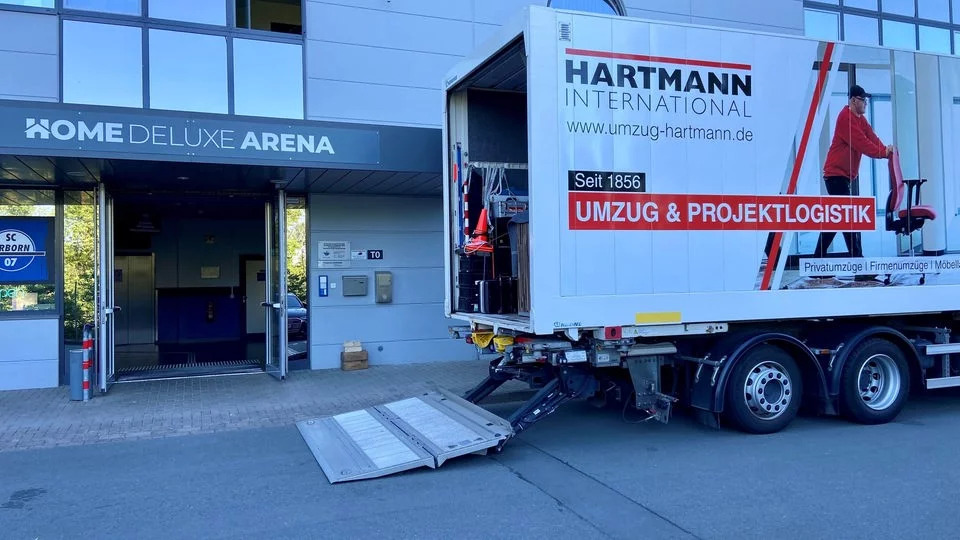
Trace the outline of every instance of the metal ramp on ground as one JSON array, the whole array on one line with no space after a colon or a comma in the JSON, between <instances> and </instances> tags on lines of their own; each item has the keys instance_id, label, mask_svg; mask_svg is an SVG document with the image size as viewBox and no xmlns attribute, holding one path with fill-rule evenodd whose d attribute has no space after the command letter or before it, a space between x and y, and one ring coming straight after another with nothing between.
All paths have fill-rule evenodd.
<instances>
[{"instance_id":1,"label":"metal ramp on ground","mask_svg":"<svg viewBox=\"0 0 960 540\"><path fill-rule=\"evenodd\" d=\"M330 483L374 478L421 467L437 468L449 459L473 453L485 453L488 449L499 445L513 434L510 423L444 389L440 389L413 397L338 415L297 422L297 427Z\"/></svg>"}]
</instances>

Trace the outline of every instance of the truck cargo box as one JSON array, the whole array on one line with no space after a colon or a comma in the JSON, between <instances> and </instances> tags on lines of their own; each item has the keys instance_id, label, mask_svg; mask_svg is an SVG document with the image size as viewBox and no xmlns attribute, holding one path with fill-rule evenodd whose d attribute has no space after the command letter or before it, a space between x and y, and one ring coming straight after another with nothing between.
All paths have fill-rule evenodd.
<instances>
[{"instance_id":1,"label":"truck cargo box","mask_svg":"<svg viewBox=\"0 0 960 540\"><path fill-rule=\"evenodd\" d=\"M955 310L960 304L960 120L960 58L772 34L579 13L531 6L475 53L444 77L444 156L446 223L446 307L448 316L479 324L544 335L567 329L837 317ZM826 162L831 146L852 145L864 152L852 182L835 179L844 166ZM850 104L861 106L877 140L860 134L860 120L850 121ZM850 100L855 85L871 95Z\"/></svg>"}]
</instances>

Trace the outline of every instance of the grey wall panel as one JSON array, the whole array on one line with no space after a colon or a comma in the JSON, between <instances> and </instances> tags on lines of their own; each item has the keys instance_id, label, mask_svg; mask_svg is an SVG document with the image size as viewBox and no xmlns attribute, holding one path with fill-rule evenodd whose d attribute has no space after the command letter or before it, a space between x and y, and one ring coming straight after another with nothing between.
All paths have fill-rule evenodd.
<instances>
[{"instance_id":1,"label":"grey wall panel","mask_svg":"<svg viewBox=\"0 0 960 540\"><path fill-rule=\"evenodd\" d=\"M426 363L473 360L477 359L476 348L461 341L447 337L442 339L405 341L369 342L363 345L369 356L370 365L393 365L415 363ZM340 365L340 354L343 345L315 345L310 348L311 369L338 369ZM464 381L465 384L473 384L475 381Z\"/></svg>"},{"instance_id":2,"label":"grey wall panel","mask_svg":"<svg viewBox=\"0 0 960 540\"><path fill-rule=\"evenodd\" d=\"M442 200L431 198L427 199L386 197L316 196L311 199L311 230L315 232L322 231L373 231L396 232L442 232L443 225L442 210Z\"/></svg>"},{"instance_id":3,"label":"grey wall panel","mask_svg":"<svg viewBox=\"0 0 960 540\"><path fill-rule=\"evenodd\" d=\"M436 89L416 88L324 80L310 79L307 86L309 94L307 111L309 119L361 121L375 123L429 126L439 125L442 110L441 95L438 84Z\"/></svg>"},{"instance_id":4,"label":"grey wall panel","mask_svg":"<svg viewBox=\"0 0 960 540\"><path fill-rule=\"evenodd\" d=\"M34 320L10 320L0 321L0 343L4 344L0 356L0 390L7 390L56 387L59 382L59 319L36 319Z\"/></svg>"},{"instance_id":5,"label":"grey wall panel","mask_svg":"<svg viewBox=\"0 0 960 540\"><path fill-rule=\"evenodd\" d=\"M397 49L389 49L331 42L311 40L308 44L307 65L308 78L402 86L421 87L432 81L427 87L431 89L437 88L444 75L456 63L457 57L445 54L424 53Z\"/></svg>"},{"instance_id":6,"label":"grey wall panel","mask_svg":"<svg viewBox=\"0 0 960 540\"><path fill-rule=\"evenodd\" d=\"M456 360L476 357L471 346L449 339L448 327L455 323L443 316L442 203L441 198L385 197L361 197L337 195L311 195L309 202L312 259L309 264L310 286L311 363L314 368L338 367L343 341L361 340L370 354L370 363L393 363L423 361L426 356L434 355L438 360ZM351 250L383 249L384 260L352 260L348 269L320 269L317 243L321 240L349 241ZM376 270L390 271L393 275L393 301L388 304L375 304L373 277ZM368 277L370 286L367 297L343 297L342 290L342 275L363 275ZM318 297L317 284L319 275L324 275L338 287L329 289L329 297Z\"/></svg>"},{"instance_id":7,"label":"grey wall panel","mask_svg":"<svg viewBox=\"0 0 960 540\"><path fill-rule=\"evenodd\" d=\"M635 11L643 11L668 13L689 15L691 10L692 0L624 0L623 3L627 11L628 16L636 16ZM731 2L720 2L728 4Z\"/></svg>"},{"instance_id":8,"label":"grey wall panel","mask_svg":"<svg viewBox=\"0 0 960 540\"><path fill-rule=\"evenodd\" d=\"M475 21L481 23L493 24L500 25L519 14L523 7L532 4L546 5L546 2L533 2L529 0L473 0L475 12Z\"/></svg>"},{"instance_id":9,"label":"grey wall panel","mask_svg":"<svg viewBox=\"0 0 960 540\"><path fill-rule=\"evenodd\" d=\"M335 317L320 316L320 325L312 325L311 343L319 345L328 344L340 345L347 340L359 340L365 342L376 342L403 341L411 339L437 339L449 337L448 327L451 323L435 315L443 309L434 304L396 304L387 306L346 306L337 308Z\"/></svg>"},{"instance_id":10,"label":"grey wall panel","mask_svg":"<svg viewBox=\"0 0 960 540\"><path fill-rule=\"evenodd\" d=\"M0 92L0 99L43 101L51 102L59 100L59 43L58 20L55 15L35 14L0 10Z\"/></svg>"},{"instance_id":11,"label":"grey wall panel","mask_svg":"<svg viewBox=\"0 0 960 540\"><path fill-rule=\"evenodd\" d=\"M54 388L59 386L58 359L50 360L0 363L0 391L13 390L21 390L43 388Z\"/></svg>"},{"instance_id":12,"label":"grey wall panel","mask_svg":"<svg viewBox=\"0 0 960 540\"><path fill-rule=\"evenodd\" d=\"M307 38L336 42L415 51L462 55L468 54L472 48L472 24L468 21L461 21L433 16L414 15L318 2L309 2L308 8ZM436 13L441 15L449 8L438 3Z\"/></svg>"},{"instance_id":13,"label":"grey wall panel","mask_svg":"<svg viewBox=\"0 0 960 540\"><path fill-rule=\"evenodd\" d=\"M58 60L56 55L51 55L0 50L0 68L6 74L0 78L0 98L55 102L58 101Z\"/></svg>"},{"instance_id":14,"label":"grey wall panel","mask_svg":"<svg viewBox=\"0 0 960 540\"><path fill-rule=\"evenodd\" d=\"M58 21L55 15L36 14L10 11L0 10L0 50L27 52L42 54L57 55L59 50Z\"/></svg>"},{"instance_id":15,"label":"grey wall panel","mask_svg":"<svg viewBox=\"0 0 960 540\"><path fill-rule=\"evenodd\" d=\"M472 15L472 8L473 0L443 0L442 9L438 9L439 0L309 0L313 4L325 4L339 6L363 8L392 13L427 16L460 20L470 20ZM498 2L503 0L479 0L480 3L489 2Z\"/></svg>"},{"instance_id":16,"label":"grey wall panel","mask_svg":"<svg viewBox=\"0 0 960 540\"><path fill-rule=\"evenodd\" d=\"M474 46L479 47L492 38L501 28L499 25L478 23L474 25Z\"/></svg>"}]
</instances>

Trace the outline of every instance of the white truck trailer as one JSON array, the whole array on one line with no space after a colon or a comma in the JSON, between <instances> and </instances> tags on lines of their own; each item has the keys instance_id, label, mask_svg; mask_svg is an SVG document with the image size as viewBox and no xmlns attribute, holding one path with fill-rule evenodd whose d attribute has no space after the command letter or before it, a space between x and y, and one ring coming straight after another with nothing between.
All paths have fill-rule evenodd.
<instances>
[{"instance_id":1,"label":"white truck trailer","mask_svg":"<svg viewBox=\"0 0 960 540\"><path fill-rule=\"evenodd\" d=\"M376 476L421 465L438 466L450 456L497 448L569 399L581 398L635 408L644 417L666 422L677 406L718 427L724 420L747 433L771 433L785 428L803 407L815 414L843 415L858 423L887 423L899 413L910 392L960 385L960 336L960 62L960 58L772 34L588 14L531 6L471 57L458 64L443 81L446 315L463 323L453 333L493 355L488 378L462 397L444 391L300 425L302 432L331 481ZM475 405L504 382L516 378L539 390L509 418L495 417Z\"/></svg>"}]
</instances>

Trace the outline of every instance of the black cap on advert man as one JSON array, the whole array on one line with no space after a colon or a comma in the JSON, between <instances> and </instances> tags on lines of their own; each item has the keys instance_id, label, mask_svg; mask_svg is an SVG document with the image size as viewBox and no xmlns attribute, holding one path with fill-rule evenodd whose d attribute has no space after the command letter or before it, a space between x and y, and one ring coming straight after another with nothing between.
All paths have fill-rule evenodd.
<instances>
[{"instance_id":1,"label":"black cap on advert man","mask_svg":"<svg viewBox=\"0 0 960 540\"><path fill-rule=\"evenodd\" d=\"M863 98L872 98L871 94L867 93L860 85L854 85L850 88L849 95L850 98L858 97Z\"/></svg>"}]
</instances>

